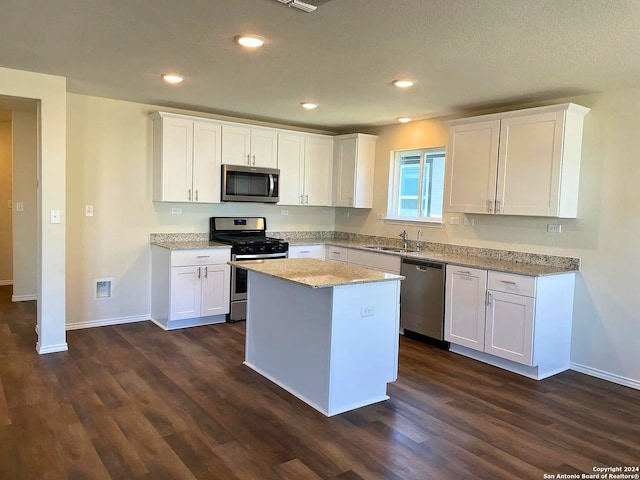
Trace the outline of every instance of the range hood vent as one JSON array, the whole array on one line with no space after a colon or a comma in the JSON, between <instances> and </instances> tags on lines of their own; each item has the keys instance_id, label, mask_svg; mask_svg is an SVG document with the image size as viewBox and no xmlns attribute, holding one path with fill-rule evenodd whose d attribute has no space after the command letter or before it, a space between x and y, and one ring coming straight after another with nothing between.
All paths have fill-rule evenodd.
<instances>
[{"instance_id":1,"label":"range hood vent","mask_svg":"<svg viewBox=\"0 0 640 480\"><path fill-rule=\"evenodd\" d=\"M306 12L312 12L316 10L320 6L324 4L329 2L331 0L276 0L277 2L287 6L296 8Z\"/></svg>"}]
</instances>

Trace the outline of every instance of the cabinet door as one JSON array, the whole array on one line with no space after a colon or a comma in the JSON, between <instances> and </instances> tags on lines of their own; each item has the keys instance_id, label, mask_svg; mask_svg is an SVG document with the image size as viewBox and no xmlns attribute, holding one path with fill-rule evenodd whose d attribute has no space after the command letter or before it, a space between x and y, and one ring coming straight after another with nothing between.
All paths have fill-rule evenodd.
<instances>
[{"instance_id":1,"label":"cabinet door","mask_svg":"<svg viewBox=\"0 0 640 480\"><path fill-rule=\"evenodd\" d=\"M230 303L230 266L223 264L216 264L214 265L206 265L202 267L201 284L202 289L201 306L201 316L205 316L225 314L229 313Z\"/></svg>"},{"instance_id":2,"label":"cabinet door","mask_svg":"<svg viewBox=\"0 0 640 480\"><path fill-rule=\"evenodd\" d=\"M278 134L278 163L280 171L279 188L279 195L280 199L279 204L284 205L302 205L304 201L302 180L304 175L305 138L299 135L285 134Z\"/></svg>"},{"instance_id":3,"label":"cabinet door","mask_svg":"<svg viewBox=\"0 0 640 480\"><path fill-rule=\"evenodd\" d=\"M222 164L245 165L250 165L251 159L251 128L232 125L222 125Z\"/></svg>"},{"instance_id":4,"label":"cabinet door","mask_svg":"<svg viewBox=\"0 0 640 480\"><path fill-rule=\"evenodd\" d=\"M530 297L489 290L486 311L486 321L485 352L494 355L519 363L532 366L533 327L534 315L534 299Z\"/></svg>"},{"instance_id":5,"label":"cabinet door","mask_svg":"<svg viewBox=\"0 0 640 480\"><path fill-rule=\"evenodd\" d=\"M354 188L354 194L353 207L358 208L372 208L373 204L373 188L375 160L375 149L378 136L358 134L357 139L357 145Z\"/></svg>"},{"instance_id":6,"label":"cabinet door","mask_svg":"<svg viewBox=\"0 0 640 480\"><path fill-rule=\"evenodd\" d=\"M334 200L335 206L349 207L353 206L355 190L355 178L357 145L357 138L348 138L344 139L339 139L335 141L334 175Z\"/></svg>"},{"instance_id":7,"label":"cabinet door","mask_svg":"<svg viewBox=\"0 0 640 480\"><path fill-rule=\"evenodd\" d=\"M305 196L305 204L315 206L329 206L333 203L331 197L332 189L333 151L333 139L329 137L325 138L321 137L307 137L305 143L304 170L304 185L303 192ZM281 172L284 167L280 166Z\"/></svg>"},{"instance_id":8,"label":"cabinet door","mask_svg":"<svg viewBox=\"0 0 640 480\"><path fill-rule=\"evenodd\" d=\"M161 201L185 202L191 201L192 185L193 121L168 117L162 118L161 163L161 180L162 184Z\"/></svg>"},{"instance_id":9,"label":"cabinet door","mask_svg":"<svg viewBox=\"0 0 640 480\"><path fill-rule=\"evenodd\" d=\"M452 126L449 131L449 141L447 153L444 210L452 212L475 213L493 213L493 203L495 199L500 125L500 120L495 120L462 125Z\"/></svg>"},{"instance_id":10,"label":"cabinet door","mask_svg":"<svg viewBox=\"0 0 640 480\"><path fill-rule=\"evenodd\" d=\"M171 267L170 307L169 320L176 320L193 318L200 316L201 301L201 285L202 267L194 266L187 266L183 267Z\"/></svg>"},{"instance_id":11,"label":"cabinet door","mask_svg":"<svg viewBox=\"0 0 640 480\"><path fill-rule=\"evenodd\" d=\"M193 131L193 191L192 198L194 202L207 203L220 203L221 147L221 125L209 122L194 122Z\"/></svg>"},{"instance_id":12,"label":"cabinet door","mask_svg":"<svg viewBox=\"0 0 640 480\"><path fill-rule=\"evenodd\" d=\"M564 111L507 118L501 120L500 149L498 168L498 181L496 197L496 213L538 216L558 216L559 192L563 142Z\"/></svg>"},{"instance_id":13,"label":"cabinet door","mask_svg":"<svg viewBox=\"0 0 640 480\"><path fill-rule=\"evenodd\" d=\"M484 270L448 265L446 269L445 310L445 340L463 346L480 351L484 351L485 343L485 302L487 279L487 272Z\"/></svg>"},{"instance_id":14,"label":"cabinet door","mask_svg":"<svg viewBox=\"0 0 640 480\"><path fill-rule=\"evenodd\" d=\"M272 168L278 168L277 148L278 140L277 131L265 129L251 129L251 165Z\"/></svg>"}]
</instances>

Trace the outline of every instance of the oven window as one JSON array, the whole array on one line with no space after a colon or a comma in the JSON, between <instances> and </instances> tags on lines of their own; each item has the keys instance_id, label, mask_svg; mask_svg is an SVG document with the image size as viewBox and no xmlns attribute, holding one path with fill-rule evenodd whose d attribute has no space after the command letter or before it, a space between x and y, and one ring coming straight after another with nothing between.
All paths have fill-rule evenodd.
<instances>
[{"instance_id":1,"label":"oven window","mask_svg":"<svg viewBox=\"0 0 640 480\"><path fill-rule=\"evenodd\" d=\"M237 294L247 294L247 282L248 270L236 268L235 284L234 293Z\"/></svg>"},{"instance_id":2,"label":"oven window","mask_svg":"<svg viewBox=\"0 0 640 480\"><path fill-rule=\"evenodd\" d=\"M227 172L226 191L226 195L247 196L253 196L264 197L269 195L269 176L262 173L238 172Z\"/></svg>"}]
</instances>

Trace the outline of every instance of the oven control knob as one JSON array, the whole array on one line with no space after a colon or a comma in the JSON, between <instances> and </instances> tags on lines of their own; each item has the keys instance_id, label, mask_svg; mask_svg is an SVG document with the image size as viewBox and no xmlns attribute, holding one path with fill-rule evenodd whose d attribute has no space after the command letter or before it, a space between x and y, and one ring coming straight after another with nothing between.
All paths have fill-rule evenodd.
<instances>
[{"instance_id":1,"label":"oven control knob","mask_svg":"<svg viewBox=\"0 0 640 480\"><path fill-rule=\"evenodd\" d=\"M265 252L266 248L264 245L262 246L260 246L259 249L261 252Z\"/></svg>"}]
</instances>

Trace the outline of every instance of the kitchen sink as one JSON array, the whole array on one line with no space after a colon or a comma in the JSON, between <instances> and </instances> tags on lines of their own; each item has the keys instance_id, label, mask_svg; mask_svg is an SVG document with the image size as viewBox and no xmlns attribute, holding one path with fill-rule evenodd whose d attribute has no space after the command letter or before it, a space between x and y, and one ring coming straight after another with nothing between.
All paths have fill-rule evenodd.
<instances>
[{"instance_id":1,"label":"kitchen sink","mask_svg":"<svg viewBox=\"0 0 640 480\"><path fill-rule=\"evenodd\" d=\"M407 249L399 247L381 246L376 245L372 246L364 246L365 249L380 251L396 253L410 253L415 252L418 250L411 249Z\"/></svg>"}]
</instances>

